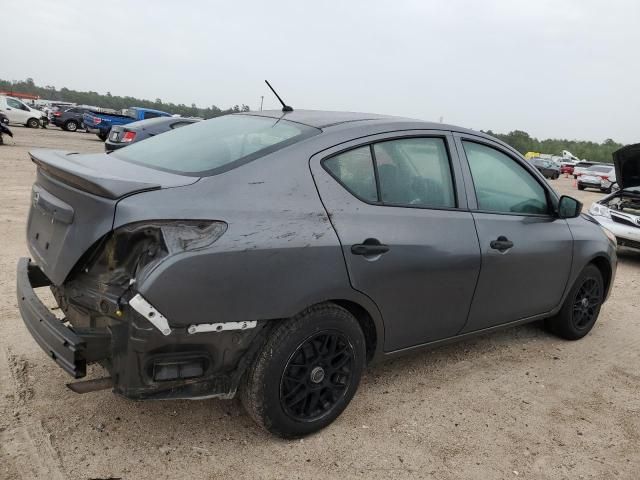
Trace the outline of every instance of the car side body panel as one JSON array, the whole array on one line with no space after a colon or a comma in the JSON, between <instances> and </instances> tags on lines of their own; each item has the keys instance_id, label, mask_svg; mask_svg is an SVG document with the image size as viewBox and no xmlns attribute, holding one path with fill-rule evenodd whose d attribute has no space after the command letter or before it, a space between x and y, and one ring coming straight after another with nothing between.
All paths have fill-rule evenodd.
<instances>
[{"instance_id":1,"label":"car side body panel","mask_svg":"<svg viewBox=\"0 0 640 480\"><path fill-rule=\"evenodd\" d=\"M164 260L136 285L138 289L173 325L184 327L193 323L205 323L288 318L315 304L330 300L347 300L356 303L365 309L373 321L380 338L384 338L384 328L377 307L370 299L351 288L340 248L340 243L318 196L306 161L299 148L292 152L281 151L217 176L205 177L187 189L177 188L145 193L126 198L119 203L116 211L114 229L130 223L174 218L218 220L228 223L227 231L211 247L199 251L174 255ZM317 150L318 144L309 145L308 155ZM184 202L186 194L199 201Z\"/></svg>"}]
</instances>

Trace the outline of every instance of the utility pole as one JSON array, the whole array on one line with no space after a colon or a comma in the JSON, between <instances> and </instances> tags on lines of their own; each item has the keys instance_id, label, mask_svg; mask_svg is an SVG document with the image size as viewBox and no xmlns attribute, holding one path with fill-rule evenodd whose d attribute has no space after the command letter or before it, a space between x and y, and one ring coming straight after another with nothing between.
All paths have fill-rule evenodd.
<instances>
[{"instance_id":1,"label":"utility pole","mask_svg":"<svg viewBox=\"0 0 640 480\"><path fill-rule=\"evenodd\" d=\"M260 111L264 110L263 109L263 104L264 96L261 96Z\"/></svg>"}]
</instances>

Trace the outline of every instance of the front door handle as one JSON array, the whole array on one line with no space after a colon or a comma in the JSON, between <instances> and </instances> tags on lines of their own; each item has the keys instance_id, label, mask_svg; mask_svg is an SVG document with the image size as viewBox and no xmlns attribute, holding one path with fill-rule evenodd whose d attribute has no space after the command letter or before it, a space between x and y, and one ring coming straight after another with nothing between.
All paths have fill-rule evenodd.
<instances>
[{"instance_id":1,"label":"front door handle","mask_svg":"<svg viewBox=\"0 0 640 480\"><path fill-rule=\"evenodd\" d=\"M513 242L507 239L507 237L503 236L499 236L497 239L490 242L490 247L501 252L503 252L513 247L514 246Z\"/></svg>"},{"instance_id":2,"label":"front door handle","mask_svg":"<svg viewBox=\"0 0 640 480\"><path fill-rule=\"evenodd\" d=\"M352 245L351 250L352 254L356 255L369 256L375 256L383 254L390 250L389 246L380 243L380 241L374 238L368 238L361 244L356 244Z\"/></svg>"}]
</instances>

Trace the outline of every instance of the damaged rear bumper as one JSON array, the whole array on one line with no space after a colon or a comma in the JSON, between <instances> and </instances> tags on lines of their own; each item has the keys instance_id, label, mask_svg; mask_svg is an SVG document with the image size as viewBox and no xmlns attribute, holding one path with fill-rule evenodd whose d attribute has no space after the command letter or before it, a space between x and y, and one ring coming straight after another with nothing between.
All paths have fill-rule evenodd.
<instances>
[{"instance_id":1,"label":"damaged rear bumper","mask_svg":"<svg viewBox=\"0 0 640 480\"><path fill-rule=\"evenodd\" d=\"M106 312L91 308L91 304L103 304L107 300L80 282L53 288L60 306L67 318L60 320L38 297L35 288L51 286L51 282L39 267L25 257L18 261L17 278L17 293L20 312L27 328L41 348L62 368L75 378L85 377L88 363L98 362L110 373L114 392L130 399L164 399L231 398L235 395L241 376L264 339L265 325L248 322L228 330L215 324L183 325L172 325L169 333L164 333L142 313L124 300L117 316L113 310Z\"/></svg>"},{"instance_id":2,"label":"damaged rear bumper","mask_svg":"<svg viewBox=\"0 0 640 480\"><path fill-rule=\"evenodd\" d=\"M85 377L87 363L107 358L110 341L110 337L107 332L74 331L57 318L36 295L34 288L50 286L51 282L38 267L32 264L28 258L21 258L18 263L17 274L17 294L19 309L26 327L39 345L58 365L75 378Z\"/></svg>"}]
</instances>

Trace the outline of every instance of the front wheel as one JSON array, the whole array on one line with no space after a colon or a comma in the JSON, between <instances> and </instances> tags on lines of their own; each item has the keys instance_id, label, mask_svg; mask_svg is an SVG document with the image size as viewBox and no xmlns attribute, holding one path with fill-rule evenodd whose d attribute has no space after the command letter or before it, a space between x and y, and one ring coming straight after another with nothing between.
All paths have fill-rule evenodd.
<instances>
[{"instance_id":1,"label":"front wheel","mask_svg":"<svg viewBox=\"0 0 640 480\"><path fill-rule=\"evenodd\" d=\"M586 188L582 185L578 184L578 188L579 190L583 190Z\"/></svg>"},{"instance_id":2,"label":"front wheel","mask_svg":"<svg viewBox=\"0 0 640 480\"><path fill-rule=\"evenodd\" d=\"M256 423L268 431L285 438L296 438L318 431L333 422L348 405L357 389L365 363L366 352L364 335L356 319L346 310L334 304L322 304L310 308L293 318L280 323L271 331L263 348L245 374L240 393L241 400L246 410Z\"/></svg>"},{"instance_id":3,"label":"front wheel","mask_svg":"<svg viewBox=\"0 0 640 480\"><path fill-rule=\"evenodd\" d=\"M27 122L27 127L32 128L39 128L40 124L39 120L35 118L30 118Z\"/></svg>"},{"instance_id":4,"label":"front wheel","mask_svg":"<svg viewBox=\"0 0 640 480\"><path fill-rule=\"evenodd\" d=\"M74 120L68 120L64 125L64 129L71 132L75 132L78 128L78 123Z\"/></svg>"},{"instance_id":5,"label":"front wheel","mask_svg":"<svg viewBox=\"0 0 640 480\"><path fill-rule=\"evenodd\" d=\"M579 275L559 312L556 316L546 320L545 323L548 329L562 338L569 340L582 339L593 327L598 317L604 297L604 284L601 272L595 265L589 264Z\"/></svg>"}]
</instances>

